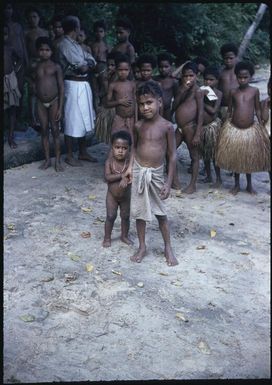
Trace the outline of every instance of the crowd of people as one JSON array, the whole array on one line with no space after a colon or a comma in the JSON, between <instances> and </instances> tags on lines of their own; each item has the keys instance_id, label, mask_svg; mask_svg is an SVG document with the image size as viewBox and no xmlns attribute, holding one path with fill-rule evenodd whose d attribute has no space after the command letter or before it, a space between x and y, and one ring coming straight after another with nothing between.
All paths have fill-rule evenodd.
<instances>
[{"instance_id":1,"label":"crowd of people","mask_svg":"<svg viewBox=\"0 0 272 385\"><path fill-rule=\"evenodd\" d=\"M4 107L9 119L8 143L13 148L18 147L13 138L17 118L21 113L24 82L28 83L28 103L30 124L40 129L45 160L40 167L46 170L51 164L49 145L49 131L53 137L55 149L55 171L62 171L59 134L63 129L67 151L64 161L72 167L80 166L82 161L97 162L96 158L88 153L86 147L86 134L94 131L98 141L111 144L105 166L105 179L108 185L106 204L107 214L103 247L111 246L111 233L119 206L121 219L121 241L131 244L128 234L129 229L130 207L135 219L140 248L130 259L140 263L146 253L145 234L146 225L153 213L157 218L165 246L165 258L170 266L178 263L171 248L169 228L164 203L172 188L178 190L177 195L181 193L181 187L176 160L176 149L185 141L191 158L191 180L182 193L195 193L200 161L202 157L206 176L204 182L212 183L211 163L213 163L216 177L215 186L219 187L222 183L220 169L228 170L234 174L234 186L231 192L236 195L240 190L240 174L245 172L247 180L247 192L254 194L251 178L253 172L270 171L270 101L271 79L267 86L268 97L261 102L258 88L249 85L255 70L253 64L247 61L238 61L238 47L232 43L226 43L221 48L223 67L219 68L208 62L208 58L199 57L187 61L177 68L173 68L173 56L165 51L156 56L147 52L137 55L129 39L132 27L130 21L122 17L115 22L117 44L111 48L106 41L106 25L102 19L93 24L94 40L90 42L77 16L70 15L62 18L57 15L52 19L52 30L42 29L39 25L40 16L38 9L30 8L27 12L29 30L25 33L20 25L13 21L11 3L5 6L4 45ZM73 139L78 139L78 160L73 155Z\"/></svg>"}]
</instances>

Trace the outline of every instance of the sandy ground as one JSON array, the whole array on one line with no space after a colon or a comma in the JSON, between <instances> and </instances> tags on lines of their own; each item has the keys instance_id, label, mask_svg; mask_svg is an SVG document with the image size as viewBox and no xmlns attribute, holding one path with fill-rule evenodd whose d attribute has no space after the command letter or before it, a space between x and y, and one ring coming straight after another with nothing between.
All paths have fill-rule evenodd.
<instances>
[{"instance_id":1,"label":"sandy ground","mask_svg":"<svg viewBox=\"0 0 272 385\"><path fill-rule=\"evenodd\" d=\"M4 171L4 383L27 382L174 379L253 378L270 378L270 185L268 173L253 174L253 183L258 194L254 197L243 191L233 197L229 192L234 179L222 171L223 185L220 191L200 182L200 175L196 194L177 197L173 189L168 200L168 209L173 249L179 261L177 267L168 267L164 259L162 239L155 219L147 228L148 254L141 264L132 263L129 258L137 248L135 221L131 220L131 236L136 244L128 246L120 242L120 219L116 220L111 248L105 249L101 246L104 225L106 186L102 178L107 146L100 143L88 150L99 158L99 164L84 163L82 168L65 167L65 172L57 174L52 167L46 171L38 170L39 162ZM186 171L189 164L188 151L184 145L178 151L180 173L184 187L190 177ZM82 238L82 232L90 232L90 238ZM242 190L246 187L242 175Z\"/></svg>"}]
</instances>

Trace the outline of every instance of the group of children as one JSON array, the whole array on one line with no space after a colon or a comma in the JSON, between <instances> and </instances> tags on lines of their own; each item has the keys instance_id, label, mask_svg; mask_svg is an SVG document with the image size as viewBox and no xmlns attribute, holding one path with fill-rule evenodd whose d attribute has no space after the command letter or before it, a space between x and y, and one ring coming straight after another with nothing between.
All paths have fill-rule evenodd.
<instances>
[{"instance_id":1,"label":"group of children","mask_svg":"<svg viewBox=\"0 0 272 385\"><path fill-rule=\"evenodd\" d=\"M191 160L191 180L183 192L190 194L195 192L199 168L199 159L203 158L206 175L205 182L212 182L211 160L215 169L217 188L222 183L220 168L234 172L235 183L232 193L237 194L240 189L239 174L245 172L247 179L247 192L254 193L251 181L251 172L270 171L270 137L266 127L270 127L270 78L268 85L268 98L260 103L259 90L249 84L254 73L254 66L248 62L237 62L237 47L233 44L223 44L221 51L224 67L220 70L215 66L210 66L205 59L198 58L186 62L174 72L172 56L166 52L157 56L145 53L136 58L134 47L129 40L132 25L125 19L116 22L117 43L112 49L105 41L105 25L102 20L94 24L95 41L88 45L84 28L78 34L78 41L82 48L94 56L96 63L95 69L89 72L89 79L94 95L94 108L96 112L96 138L111 145L105 167L105 179L108 184L106 203L107 214L103 247L111 246L111 233L119 206L121 219L121 241L131 244L128 234L131 202L131 210L135 218L139 245L137 252L131 257L132 261L141 262L146 253L145 233L146 222L151 220L152 212L157 217L165 248L165 257L169 266L178 264L171 247L170 234L164 201L169 195L171 188L177 189L179 195L181 187L176 161L176 150L184 140L188 148ZM48 135L50 126L54 140L56 155L55 169L61 172L59 136L59 129L61 125L64 96L62 70L57 61L56 50L62 39L60 19L56 16L53 20L54 41L42 32L28 34L28 45L33 48L33 36L35 35L35 56L33 52L31 72L29 83L36 99L36 110L41 129L45 161L41 168L50 167L49 142ZM14 147L15 106L19 106L20 90L12 84L14 76L13 61L20 62L8 41L9 27L4 26L5 108L10 114L9 144ZM159 74L153 77L157 64Z\"/></svg>"}]
</instances>

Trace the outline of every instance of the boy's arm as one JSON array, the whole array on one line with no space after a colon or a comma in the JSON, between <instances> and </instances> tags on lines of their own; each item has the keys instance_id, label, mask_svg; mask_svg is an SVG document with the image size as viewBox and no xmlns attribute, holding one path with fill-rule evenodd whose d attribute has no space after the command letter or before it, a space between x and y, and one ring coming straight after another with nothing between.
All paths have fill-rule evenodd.
<instances>
[{"instance_id":1,"label":"boy's arm","mask_svg":"<svg viewBox=\"0 0 272 385\"><path fill-rule=\"evenodd\" d=\"M197 89L195 94L197 107L197 125L196 130L194 136L192 140L192 145L195 146L199 145L200 143L200 137L203 125L203 115L204 109L203 92L199 89Z\"/></svg>"},{"instance_id":2,"label":"boy's arm","mask_svg":"<svg viewBox=\"0 0 272 385\"><path fill-rule=\"evenodd\" d=\"M169 160L168 167L168 172L166 181L160 192L160 196L162 200L166 199L169 195L173 179L174 171L176 167L176 147L175 132L174 128L172 124L169 124L167 130L167 155Z\"/></svg>"},{"instance_id":3,"label":"boy's arm","mask_svg":"<svg viewBox=\"0 0 272 385\"><path fill-rule=\"evenodd\" d=\"M59 64L56 64L56 74L58 87L59 95L59 107L56 116L56 121L58 121L61 119L63 107L64 99L64 86L63 75L61 67Z\"/></svg>"},{"instance_id":4,"label":"boy's arm","mask_svg":"<svg viewBox=\"0 0 272 385\"><path fill-rule=\"evenodd\" d=\"M177 93L174 99L172 108L172 112L176 112L175 111L181 103L185 100L187 96L190 91L190 87L186 86L186 84L183 84L178 88Z\"/></svg>"},{"instance_id":5,"label":"boy's arm","mask_svg":"<svg viewBox=\"0 0 272 385\"><path fill-rule=\"evenodd\" d=\"M123 177L127 179L128 183L131 183L132 181L132 169L135 155L137 146L138 134L138 122L137 122L134 127L133 130L133 139L131 148L129 164L127 169L123 176Z\"/></svg>"},{"instance_id":6,"label":"boy's arm","mask_svg":"<svg viewBox=\"0 0 272 385\"><path fill-rule=\"evenodd\" d=\"M230 92L228 102L227 118L227 119L231 119L233 110L233 100L234 90L233 90L231 91Z\"/></svg>"},{"instance_id":7,"label":"boy's arm","mask_svg":"<svg viewBox=\"0 0 272 385\"><path fill-rule=\"evenodd\" d=\"M106 182L111 183L119 181L122 179L122 175L120 174L116 174L112 173L112 171L110 165L110 156L106 161L105 165L104 174L104 178Z\"/></svg>"},{"instance_id":8,"label":"boy's arm","mask_svg":"<svg viewBox=\"0 0 272 385\"><path fill-rule=\"evenodd\" d=\"M215 115L219 110L221 105L222 98L222 94L221 92L219 93L220 92L216 93L217 97L217 101L216 99L214 106L204 103L204 109L207 113L211 115Z\"/></svg>"},{"instance_id":9,"label":"boy's arm","mask_svg":"<svg viewBox=\"0 0 272 385\"><path fill-rule=\"evenodd\" d=\"M262 122L261 110L260 101L260 93L258 88L256 88L255 97L254 96L255 112L259 123L260 125L264 124Z\"/></svg>"},{"instance_id":10,"label":"boy's arm","mask_svg":"<svg viewBox=\"0 0 272 385\"><path fill-rule=\"evenodd\" d=\"M262 120L264 124L267 123L267 122L269 118L269 105L270 99L268 98L264 100L261 103L261 112Z\"/></svg>"},{"instance_id":11,"label":"boy's arm","mask_svg":"<svg viewBox=\"0 0 272 385\"><path fill-rule=\"evenodd\" d=\"M135 62L135 51L133 46L132 45L131 43L128 48L128 54L130 61L131 64Z\"/></svg>"},{"instance_id":12,"label":"boy's arm","mask_svg":"<svg viewBox=\"0 0 272 385\"><path fill-rule=\"evenodd\" d=\"M126 96L123 98L117 99L113 99L113 94L115 86L115 82L113 82L109 84L109 86L107 96L107 101L106 103L108 108L117 107L115 106L121 105L125 107L129 107L131 105L132 101L128 96Z\"/></svg>"}]
</instances>

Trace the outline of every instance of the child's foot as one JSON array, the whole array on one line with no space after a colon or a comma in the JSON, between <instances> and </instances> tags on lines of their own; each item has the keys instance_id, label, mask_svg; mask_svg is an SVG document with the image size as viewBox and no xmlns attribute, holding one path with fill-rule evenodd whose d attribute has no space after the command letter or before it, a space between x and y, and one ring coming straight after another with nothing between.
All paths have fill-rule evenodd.
<instances>
[{"instance_id":1,"label":"child's foot","mask_svg":"<svg viewBox=\"0 0 272 385\"><path fill-rule=\"evenodd\" d=\"M60 172L64 171L64 169L61 164L60 162L55 162L55 170L56 172Z\"/></svg>"},{"instance_id":2,"label":"child's foot","mask_svg":"<svg viewBox=\"0 0 272 385\"><path fill-rule=\"evenodd\" d=\"M173 182L171 186L172 189L177 190L181 190L181 185L175 182L176 183Z\"/></svg>"},{"instance_id":3,"label":"child's foot","mask_svg":"<svg viewBox=\"0 0 272 385\"><path fill-rule=\"evenodd\" d=\"M205 183L212 183L212 177L207 177L203 179L202 182Z\"/></svg>"},{"instance_id":4,"label":"child's foot","mask_svg":"<svg viewBox=\"0 0 272 385\"><path fill-rule=\"evenodd\" d=\"M167 263L168 266L174 266L178 264L178 262L175 256L174 255L171 247L166 247L165 250L165 256Z\"/></svg>"},{"instance_id":5,"label":"child's foot","mask_svg":"<svg viewBox=\"0 0 272 385\"><path fill-rule=\"evenodd\" d=\"M106 248L111 246L111 240L104 239L102 245L102 246Z\"/></svg>"},{"instance_id":6,"label":"child's foot","mask_svg":"<svg viewBox=\"0 0 272 385\"><path fill-rule=\"evenodd\" d=\"M240 186L233 186L235 187L231 189L230 192L231 194L236 195L237 195L238 192L240 192Z\"/></svg>"},{"instance_id":7,"label":"child's foot","mask_svg":"<svg viewBox=\"0 0 272 385\"><path fill-rule=\"evenodd\" d=\"M188 187L181 191L186 194L191 194L195 192L196 191L196 187L192 185L189 185Z\"/></svg>"},{"instance_id":8,"label":"child's foot","mask_svg":"<svg viewBox=\"0 0 272 385\"><path fill-rule=\"evenodd\" d=\"M73 158L65 158L65 162L69 165L73 167L80 167L82 166L81 162L80 162L77 160Z\"/></svg>"},{"instance_id":9,"label":"child's foot","mask_svg":"<svg viewBox=\"0 0 272 385\"><path fill-rule=\"evenodd\" d=\"M247 186L246 191L251 194L253 195L257 195L257 192L251 187L253 186Z\"/></svg>"},{"instance_id":10,"label":"child's foot","mask_svg":"<svg viewBox=\"0 0 272 385\"><path fill-rule=\"evenodd\" d=\"M132 256L130 257L131 261L135 262L140 263L146 254L146 248L139 248L137 252Z\"/></svg>"},{"instance_id":11,"label":"child's foot","mask_svg":"<svg viewBox=\"0 0 272 385\"><path fill-rule=\"evenodd\" d=\"M85 154L79 155L78 159L81 160L92 162L96 163L97 162L98 162L97 158L93 157L87 153Z\"/></svg>"},{"instance_id":12,"label":"child's foot","mask_svg":"<svg viewBox=\"0 0 272 385\"><path fill-rule=\"evenodd\" d=\"M39 169L45 170L51 166L51 161L49 160L45 160L39 167Z\"/></svg>"},{"instance_id":13,"label":"child's foot","mask_svg":"<svg viewBox=\"0 0 272 385\"><path fill-rule=\"evenodd\" d=\"M17 148L17 144L15 142L13 138L9 138L8 141L8 145L9 143L10 148L14 149Z\"/></svg>"},{"instance_id":14,"label":"child's foot","mask_svg":"<svg viewBox=\"0 0 272 385\"><path fill-rule=\"evenodd\" d=\"M130 237L121 236L120 239L121 241L128 245L133 245L133 241L128 238Z\"/></svg>"}]
</instances>

